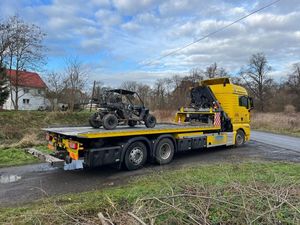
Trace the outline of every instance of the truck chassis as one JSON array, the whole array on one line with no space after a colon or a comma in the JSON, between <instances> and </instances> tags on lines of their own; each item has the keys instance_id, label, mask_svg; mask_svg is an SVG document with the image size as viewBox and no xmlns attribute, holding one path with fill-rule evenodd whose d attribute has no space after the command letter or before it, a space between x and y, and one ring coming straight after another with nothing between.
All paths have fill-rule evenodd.
<instances>
[{"instance_id":1,"label":"truck chassis","mask_svg":"<svg viewBox=\"0 0 300 225\"><path fill-rule=\"evenodd\" d=\"M148 129L141 125L131 128L126 126L120 127L116 130L94 129L87 127L75 127L47 128L43 129L47 132L48 147L54 151L53 155L68 162L75 160L82 159L85 168L91 168L111 164L116 164L120 166L124 166L129 170L140 169L147 161L154 162L161 165L171 162L175 153L192 150L198 150L218 146L243 145L246 139L244 132L221 132L221 127L206 124L198 125L172 124L157 124L156 128Z\"/></svg>"}]
</instances>

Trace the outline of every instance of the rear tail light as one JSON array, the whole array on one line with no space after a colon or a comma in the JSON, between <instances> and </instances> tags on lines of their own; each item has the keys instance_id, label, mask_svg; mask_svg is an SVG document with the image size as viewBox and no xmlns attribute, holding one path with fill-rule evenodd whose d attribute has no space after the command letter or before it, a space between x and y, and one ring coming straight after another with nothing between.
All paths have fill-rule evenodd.
<instances>
[{"instance_id":1,"label":"rear tail light","mask_svg":"<svg viewBox=\"0 0 300 225\"><path fill-rule=\"evenodd\" d=\"M52 141L53 140L53 136L51 136L48 132L46 135L46 140L48 141Z\"/></svg>"},{"instance_id":2,"label":"rear tail light","mask_svg":"<svg viewBox=\"0 0 300 225\"><path fill-rule=\"evenodd\" d=\"M69 148L74 149L78 149L78 143L74 142L69 142Z\"/></svg>"}]
</instances>

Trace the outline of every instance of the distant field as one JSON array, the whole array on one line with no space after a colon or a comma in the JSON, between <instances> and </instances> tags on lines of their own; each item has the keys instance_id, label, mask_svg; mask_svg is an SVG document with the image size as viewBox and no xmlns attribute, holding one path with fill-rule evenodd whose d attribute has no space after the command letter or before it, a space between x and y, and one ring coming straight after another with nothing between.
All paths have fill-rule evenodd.
<instances>
[{"instance_id":1,"label":"distant field","mask_svg":"<svg viewBox=\"0 0 300 225\"><path fill-rule=\"evenodd\" d=\"M289 135L300 136L300 113L287 113L281 112L283 113L253 113L252 117L251 118L251 125L252 129L255 129L264 131L268 131L276 133L287 134Z\"/></svg>"},{"instance_id":2,"label":"distant field","mask_svg":"<svg viewBox=\"0 0 300 225\"><path fill-rule=\"evenodd\" d=\"M16 207L0 208L0 224L7 224L96 224L172 224L176 225L191 224L251 224L255 225L264 224L300 224L300 164L287 163L255 162L257 163L244 163L204 165L196 167L170 171L153 172L152 174L133 180L127 185L88 192L49 197L41 188L41 193L46 197L39 201Z\"/></svg>"}]
</instances>

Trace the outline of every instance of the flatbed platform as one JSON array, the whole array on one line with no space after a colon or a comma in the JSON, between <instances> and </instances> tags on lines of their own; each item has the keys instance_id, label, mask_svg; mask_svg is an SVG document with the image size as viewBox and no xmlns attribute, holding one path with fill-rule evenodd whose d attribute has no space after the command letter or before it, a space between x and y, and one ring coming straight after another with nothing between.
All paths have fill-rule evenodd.
<instances>
[{"instance_id":1,"label":"flatbed platform","mask_svg":"<svg viewBox=\"0 0 300 225\"><path fill-rule=\"evenodd\" d=\"M66 136L81 138L98 138L119 137L123 136L146 135L156 134L171 133L179 133L192 132L215 131L220 130L220 127L215 127L210 125L204 124L191 125L171 124L158 124L153 128L147 128L143 125L138 125L134 127L124 126L120 126L113 130L106 130L102 128L97 129L89 127L67 127L49 128L45 128L42 130L52 133L54 133Z\"/></svg>"}]
</instances>

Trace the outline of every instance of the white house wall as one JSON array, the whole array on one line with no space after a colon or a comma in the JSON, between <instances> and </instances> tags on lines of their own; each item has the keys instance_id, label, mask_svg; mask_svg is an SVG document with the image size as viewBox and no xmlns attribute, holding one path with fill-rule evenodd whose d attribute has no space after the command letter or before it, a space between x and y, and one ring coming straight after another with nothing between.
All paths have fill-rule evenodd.
<instances>
[{"instance_id":1,"label":"white house wall","mask_svg":"<svg viewBox=\"0 0 300 225\"><path fill-rule=\"evenodd\" d=\"M40 106L41 107L46 107L48 102L43 95L44 95L44 90L41 90L41 92L39 95L38 90L40 89L32 88L21 88L20 86L18 95L20 96L18 102L19 110L38 110ZM11 100L11 94L8 99L4 105L3 104L3 109L9 110L13 110L14 108L13 104ZM13 90L12 95L13 95L13 99L15 99L15 93ZM24 89L28 89L28 93L24 93ZM23 100L23 99L29 99L29 103L27 103L27 100L25 100L25 104Z\"/></svg>"}]
</instances>

